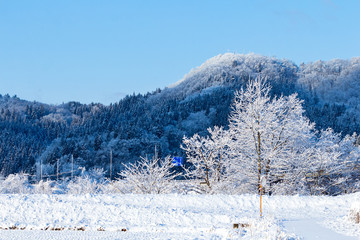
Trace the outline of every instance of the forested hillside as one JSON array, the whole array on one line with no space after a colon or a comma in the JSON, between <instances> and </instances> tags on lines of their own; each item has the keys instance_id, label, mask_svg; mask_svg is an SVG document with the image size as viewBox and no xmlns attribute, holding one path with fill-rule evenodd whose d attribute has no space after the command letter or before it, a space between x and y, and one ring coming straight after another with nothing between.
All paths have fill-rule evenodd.
<instances>
[{"instance_id":1,"label":"forested hillside","mask_svg":"<svg viewBox=\"0 0 360 240\"><path fill-rule=\"evenodd\" d=\"M54 174L59 161L59 172L68 172L71 168L71 155L74 159L75 169L83 166L87 170L97 167L109 171L110 151L112 155L114 173L120 172L123 163L134 162L141 156L152 155L156 146L159 156L174 155L185 156L180 147L183 136L192 136L195 132L203 136L207 133L206 129L215 125L227 127L230 108L235 90L245 86L249 79L253 79L259 75L266 76L272 88L272 95L289 95L295 92L304 100L303 105L310 120L316 123L318 130L330 127L344 135L360 131L360 58L345 60L319 61L298 66L290 61L271 58L253 54L244 55L228 53L214 57L189 73L181 80L172 86L142 95L130 95L111 105L93 104L86 105L75 102L71 102L57 106L25 101L6 95L0 97L0 170L3 175L22 171L39 176L39 167L42 162L44 174Z\"/></svg>"}]
</instances>

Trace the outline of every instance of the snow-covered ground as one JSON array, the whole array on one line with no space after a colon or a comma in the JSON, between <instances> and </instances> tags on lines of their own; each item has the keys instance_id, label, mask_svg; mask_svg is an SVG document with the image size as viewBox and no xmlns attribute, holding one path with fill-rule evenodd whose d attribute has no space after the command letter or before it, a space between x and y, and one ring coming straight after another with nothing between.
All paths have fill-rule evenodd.
<instances>
[{"instance_id":1,"label":"snow-covered ground","mask_svg":"<svg viewBox=\"0 0 360 240\"><path fill-rule=\"evenodd\" d=\"M158 239L360 239L360 224L352 223L349 218L350 209L357 204L360 206L360 192L336 197L284 196L264 196L263 201L263 218L259 218L259 197L255 195L137 195L38 195L34 194L24 195L0 195L0 239ZM233 229L234 222L240 224L239 229ZM15 228L15 230L5 230L10 228Z\"/></svg>"}]
</instances>

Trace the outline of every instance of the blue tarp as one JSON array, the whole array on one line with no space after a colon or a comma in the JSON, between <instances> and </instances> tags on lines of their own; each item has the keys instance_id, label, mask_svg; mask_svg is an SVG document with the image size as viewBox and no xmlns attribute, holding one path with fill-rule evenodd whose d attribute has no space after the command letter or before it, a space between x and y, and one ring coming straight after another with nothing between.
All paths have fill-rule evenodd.
<instances>
[{"instance_id":1,"label":"blue tarp","mask_svg":"<svg viewBox=\"0 0 360 240\"><path fill-rule=\"evenodd\" d=\"M183 166L183 158L181 157L175 157L174 156L173 161L174 166Z\"/></svg>"}]
</instances>

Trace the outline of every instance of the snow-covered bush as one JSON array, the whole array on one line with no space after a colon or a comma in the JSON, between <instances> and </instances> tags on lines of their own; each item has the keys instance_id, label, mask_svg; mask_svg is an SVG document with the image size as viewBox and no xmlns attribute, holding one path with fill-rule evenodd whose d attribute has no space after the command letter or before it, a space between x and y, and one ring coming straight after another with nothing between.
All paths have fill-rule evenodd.
<instances>
[{"instance_id":1,"label":"snow-covered bush","mask_svg":"<svg viewBox=\"0 0 360 240\"><path fill-rule=\"evenodd\" d=\"M107 194L123 194L130 193L132 192L132 188L127 184L126 185L126 181L121 179L116 179L118 180L108 181L101 185L102 193Z\"/></svg>"},{"instance_id":2,"label":"snow-covered bush","mask_svg":"<svg viewBox=\"0 0 360 240\"><path fill-rule=\"evenodd\" d=\"M141 160L134 164L130 164L124 167L126 168L119 174L124 178L124 183L128 191L135 193L149 193L149 194L153 193L157 194L164 193L170 193L173 187L173 181L179 174L171 170L173 166L172 164L172 160L169 156L164 159L156 158L155 157L151 159L141 157Z\"/></svg>"},{"instance_id":3,"label":"snow-covered bush","mask_svg":"<svg viewBox=\"0 0 360 240\"><path fill-rule=\"evenodd\" d=\"M0 182L0 193L7 194L24 194L31 193L31 187L28 180L28 175L24 173L19 173L15 174L11 174L7 176L5 180L1 181Z\"/></svg>"},{"instance_id":4,"label":"snow-covered bush","mask_svg":"<svg viewBox=\"0 0 360 240\"><path fill-rule=\"evenodd\" d=\"M102 187L102 183L98 182L97 182L93 179L92 179L88 176L79 176L69 182L67 186L67 193L70 194L92 194L101 193Z\"/></svg>"},{"instance_id":5,"label":"snow-covered bush","mask_svg":"<svg viewBox=\"0 0 360 240\"><path fill-rule=\"evenodd\" d=\"M33 185L33 193L38 194L52 194L56 190L55 185L56 187L56 182L54 181L49 180L45 181L41 180L38 183L34 184Z\"/></svg>"},{"instance_id":6,"label":"snow-covered bush","mask_svg":"<svg viewBox=\"0 0 360 240\"><path fill-rule=\"evenodd\" d=\"M351 188L352 192L360 192L360 180L359 180L355 182L352 189Z\"/></svg>"},{"instance_id":7,"label":"snow-covered bush","mask_svg":"<svg viewBox=\"0 0 360 240\"><path fill-rule=\"evenodd\" d=\"M358 203L354 203L351 208L349 215L350 221L353 223L360 224L360 202L356 202Z\"/></svg>"},{"instance_id":8,"label":"snow-covered bush","mask_svg":"<svg viewBox=\"0 0 360 240\"><path fill-rule=\"evenodd\" d=\"M87 174L89 177L97 182L104 182L105 180L105 173L106 173L103 168L93 168L89 170Z\"/></svg>"}]
</instances>

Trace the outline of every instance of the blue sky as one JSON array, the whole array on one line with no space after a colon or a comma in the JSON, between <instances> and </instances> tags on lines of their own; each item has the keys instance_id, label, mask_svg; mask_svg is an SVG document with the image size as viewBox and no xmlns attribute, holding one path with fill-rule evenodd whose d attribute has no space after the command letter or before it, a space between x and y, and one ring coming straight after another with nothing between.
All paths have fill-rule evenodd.
<instances>
[{"instance_id":1,"label":"blue sky","mask_svg":"<svg viewBox=\"0 0 360 240\"><path fill-rule=\"evenodd\" d=\"M252 52L263 55L289 59L297 63L338 58L347 59L360 55L360 0L301 0L224 0L220 1L204 0L123 1L117 0L94 1L90 0L63 0L59 1L37 0L0 0L0 93L14 95L27 100L55 104L71 101L79 101L83 103L100 102L106 104L117 101L127 94L142 93L165 87L179 80L193 68L200 65L209 58L225 52L246 53Z\"/></svg>"}]
</instances>

